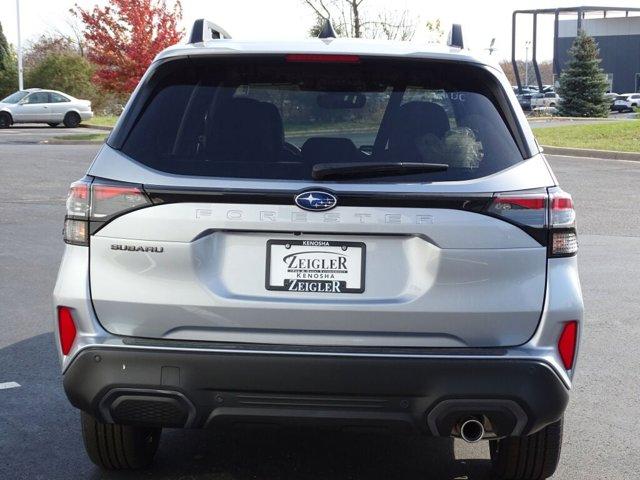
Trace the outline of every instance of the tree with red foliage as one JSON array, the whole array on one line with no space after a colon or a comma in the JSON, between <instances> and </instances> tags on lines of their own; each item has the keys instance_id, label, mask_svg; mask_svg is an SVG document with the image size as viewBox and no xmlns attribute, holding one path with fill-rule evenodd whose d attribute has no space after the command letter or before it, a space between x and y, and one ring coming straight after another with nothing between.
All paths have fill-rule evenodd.
<instances>
[{"instance_id":1,"label":"tree with red foliage","mask_svg":"<svg viewBox=\"0 0 640 480\"><path fill-rule=\"evenodd\" d=\"M151 62L160 51L178 42L185 32L177 26L182 17L182 7L180 1L176 1L172 9L168 8L165 0L109 0L109 4L103 8L96 6L91 10L85 10L78 6L71 12L80 17L85 27L84 35L86 42L88 59L97 66L94 79L104 90L120 93L130 93L135 87Z\"/></svg>"}]
</instances>

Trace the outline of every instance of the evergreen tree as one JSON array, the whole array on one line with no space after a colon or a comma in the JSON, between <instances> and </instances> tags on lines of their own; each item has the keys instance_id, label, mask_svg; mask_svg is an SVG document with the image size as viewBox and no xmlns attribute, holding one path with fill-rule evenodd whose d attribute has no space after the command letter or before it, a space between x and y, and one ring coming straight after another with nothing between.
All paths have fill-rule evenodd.
<instances>
[{"instance_id":1,"label":"evergreen tree","mask_svg":"<svg viewBox=\"0 0 640 480\"><path fill-rule=\"evenodd\" d=\"M2 26L0 24L0 100L17 90L18 84L17 59L14 50L8 42L2 30Z\"/></svg>"},{"instance_id":2,"label":"evergreen tree","mask_svg":"<svg viewBox=\"0 0 640 480\"><path fill-rule=\"evenodd\" d=\"M3 32L2 26L0 22L0 72L7 70L7 65L11 59L10 50L8 42Z\"/></svg>"},{"instance_id":3,"label":"evergreen tree","mask_svg":"<svg viewBox=\"0 0 640 480\"><path fill-rule=\"evenodd\" d=\"M559 108L560 115L574 117L606 117L609 112L609 103L604 96L608 87L606 77L600 66L599 50L595 41L581 29L570 50L570 59L560 78L558 92L562 99Z\"/></svg>"}]
</instances>

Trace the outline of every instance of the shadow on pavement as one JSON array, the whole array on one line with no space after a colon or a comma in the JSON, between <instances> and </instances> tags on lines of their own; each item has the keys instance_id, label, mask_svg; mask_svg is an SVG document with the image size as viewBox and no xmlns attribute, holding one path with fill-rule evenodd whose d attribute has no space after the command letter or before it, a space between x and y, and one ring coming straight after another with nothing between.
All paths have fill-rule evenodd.
<instances>
[{"instance_id":1,"label":"shadow on pavement","mask_svg":"<svg viewBox=\"0 0 640 480\"><path fill-rule=\"evenodd\" d=\"M488 479L490 465L487 460L456 460L452 441L448 439L406 437L367 433L349 433L317 429L284 429L261 427L238 427L222 432L199 430L165 430L154 466L149 470L133 473L103 472L91 464L85 455L81 440L78 413L66 400L63 391L51 334L43 334L12 345L0 350L0 382L16 381L21 388L0 390L0 478L93 479L209 479L214 480L339 479Z\"/></svg>"}]
</instances>

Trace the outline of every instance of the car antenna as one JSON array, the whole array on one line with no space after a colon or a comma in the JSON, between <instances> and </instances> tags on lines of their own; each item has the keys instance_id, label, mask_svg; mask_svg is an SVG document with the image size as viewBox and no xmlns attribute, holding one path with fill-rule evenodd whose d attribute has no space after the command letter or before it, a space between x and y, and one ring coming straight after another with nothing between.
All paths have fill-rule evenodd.
<instances>
[{"instance_id":1,"label":"car antenna","mask_svg":"<svg viewBox=\"0 0 640 480\"><path fill-rule=\"evenodd\" d=\"M326 18L324 21L322 28L318 34L318 38L322 39L331 38L336 38L337 34L334 28L330 19L331 18Z\"/></svg>"},{"instance_id":2,"label":"car antenna","mask_svg":"<svg viewBox=\"0 0 640 480\"><path fill-rule=\"evenodd\" d=\"M198 19L194 21L189 40L189 44L206 42L219 39L232 39L231 35L221 27L212 22L204 19Z\"/></svg>"},{"instance_id":3,"label":"car antenna","mask_svg":"<svg viewBox=\"0 0 640 480\"><path fill-rule=\"evenodd\" d=\"M463 39L462 26L459 24L453 24L450 32L448 40L447 45L451 47L462 49L464 48L464 43Z\"/></svg>"}]
</instances>

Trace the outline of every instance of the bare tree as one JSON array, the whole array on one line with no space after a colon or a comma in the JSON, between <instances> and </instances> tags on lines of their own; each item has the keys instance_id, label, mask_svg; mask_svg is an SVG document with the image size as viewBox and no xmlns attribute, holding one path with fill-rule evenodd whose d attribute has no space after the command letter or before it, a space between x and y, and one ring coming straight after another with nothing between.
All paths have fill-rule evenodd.
<instances>
[{"instance_id":1,"label":"bare tree","mask_svg":"<svg viewBox=\"0 0 640 480\"><path fill-rule=\"evenodd\" d=\"M386 11L379 13L377 22L375 22L375 26L379 29L385 38L392 40L398 40L407 41L413 38L415 31L415 23L410 17L408 11L404 10L399 12L395 11L392 12Z\"/></svg>"},{"instance_id":2,"label":"bare tree","mask_svg":"<svg viewBox=\"0 0 640 480\"><path fill-rule=\"evenodd\" d=\"M415 31L415 24L407 11L384 11L373 17L369 17L364 10L363 3L367 0L301 0L304 4L313 10L317 18L317 22L310 30L311 35L316 35L320 29L323 21L330 19L338 34L354 38L381 38L407 40L411 39Z\"/></svg>"},{"instance_id":3,"label":"bare tree","mask_svg":"<svg viewBox=\"0 0 640 480\"><path fill-rule=\"evenodd\" d=\"M541 74L542 84L554 84L553 65L551 61L542 61L537 63ZM515 76L512 65L510 61L505 60L500 62L500 65L512 85L516 84ZM521 81L524 83L525 74L523 73L525 70L525 62L521 60L517 60L518 69L520 73ZM533 66L530 61L527 65L529 72L529 78L534 79L536 78ZM535 84L535 80L531 82Z\"/></svg>"},{"instance_id":4,"label":"bare tree","mask_svg":"<svg viewBox=\"0 0 640 480\"><path fill-rule=\"evenodd\" d=\"M428 33L430 37L429 41L432 43L442 43L445 35L444 29L442 27L441 21L439 18L434 20L430 20L426 22L425 26Z\"/></svg>"}]
</instances>

